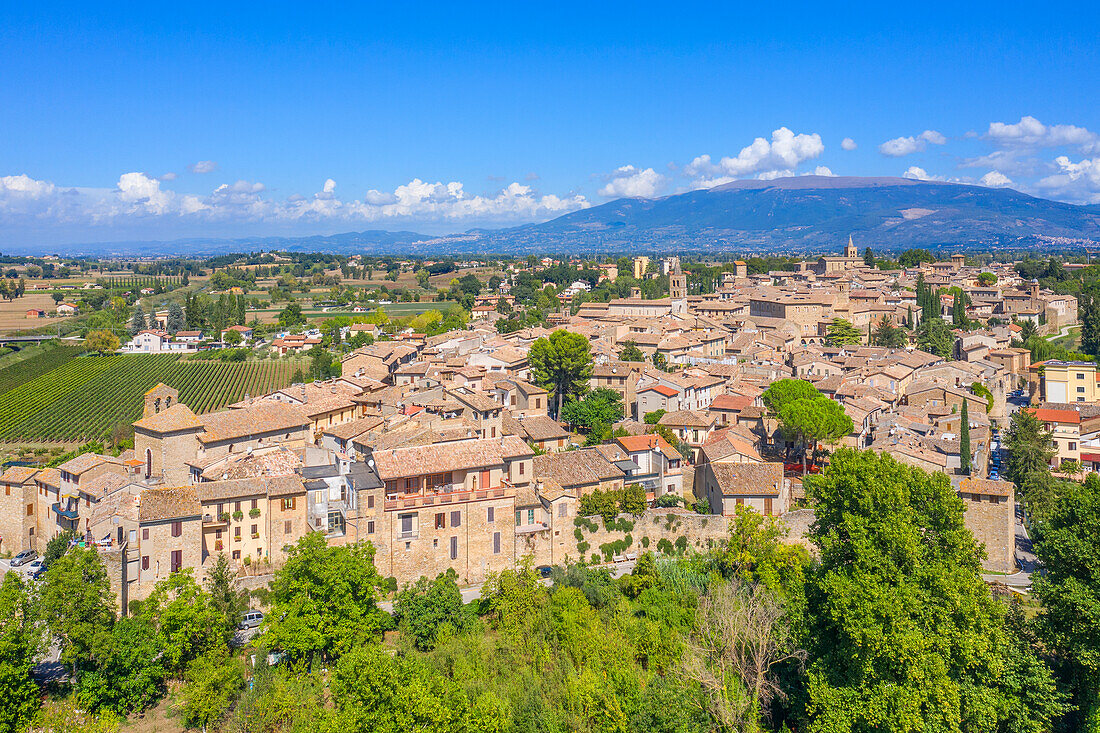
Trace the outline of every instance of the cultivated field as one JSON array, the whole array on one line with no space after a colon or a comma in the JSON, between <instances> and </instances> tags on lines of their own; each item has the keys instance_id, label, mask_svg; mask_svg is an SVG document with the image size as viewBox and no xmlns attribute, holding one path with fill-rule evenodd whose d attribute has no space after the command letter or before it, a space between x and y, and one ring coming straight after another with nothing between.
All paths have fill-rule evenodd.
<instances>
[{"instance_id":1,"label":"cultivated field","mask_svg":"<svg viewBox=\"0 0 1100 733\"><path fill-rule=\"evenodd\" d=\"M46 293L33 293L27 292L23 296L12 301L0 300L0 333L5 333L38 328L66 320L65 318L48 318L33 319L25 317L26 311L33 308L40 308L50 313L56 310L56 306L51 296Z\"/></svg>"},{"instance_id":2,"label":"cultivated field","mask_svg":"<svg viewBox=\"0 0 1100 733\"><path fill-rule=\"evenodd\" d=\"M192 360L169 354L86 356L73 358L0 394L0 443L75 443L109 436L116 427L126 425L141 416L143 394L160 381L179 390L181 400L197 413L212 411L243 398L246 394L257 395L288 386L297 369L308 370L307 362L292 360L253 361L236 363ZM0 383L6 378L0 369Z\"/></svg>"}]
</instances>

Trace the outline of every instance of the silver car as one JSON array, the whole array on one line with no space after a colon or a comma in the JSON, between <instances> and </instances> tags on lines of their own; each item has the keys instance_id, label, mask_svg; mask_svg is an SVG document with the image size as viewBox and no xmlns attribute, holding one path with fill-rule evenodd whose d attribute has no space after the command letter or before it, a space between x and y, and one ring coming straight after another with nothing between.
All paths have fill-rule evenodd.
<instances>
[{"instance_id":1,"label":"silver car","mask_svg":"<svg viewBox=\"0 0 1100 733\"><path fill-rule=\"evenodd\" d=\"M13 568L19 567L29 562L37 557L37 553L33 550L24 550L13 557L11 561L10 566Z\"/></svg>"},{"instance_id":2,"label":"silver car","mask_svg":"<svg viewBox=\"0 0 1100 733\"><path fill-rule=\"evenodd\" d=\"M241 629L249 629L259 627L265 618L262 612L255 610L249 610L242 615L242 619L236 628Z\"/></svg>"}]
</instances>

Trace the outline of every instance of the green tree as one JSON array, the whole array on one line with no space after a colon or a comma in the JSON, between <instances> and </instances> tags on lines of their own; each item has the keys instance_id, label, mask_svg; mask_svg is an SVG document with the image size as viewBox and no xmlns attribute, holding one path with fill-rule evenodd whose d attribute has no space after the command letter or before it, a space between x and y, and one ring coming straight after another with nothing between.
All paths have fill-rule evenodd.
<instances>
[{"instance_id":1,"label":"green tree","mask_svg":"<svg viewBox=\"0 0 1100 733\"><path fill-rule=\"evenodd\" d=\"M619 360L626 362L644 362L645 358L644 354L638 348L635 341L631 340L623 341L621 352L619 354Z\"/></svg>"},{"instance_id":2,"label":"green tree","mask_svg":"<svg viewBox=\"0 0 1100 733\"><path fill-rule=\"evenodd\" d=\"M997 282L998 278L996 274L991 272L981 272L977 278L977 282L980 287L987 287L991 286Z\"/></svg>"},{"instance_id":3,"label":"green tree","mask_svg":"<svg viewBox=\"0 0 1100 733\"><path fill-rule=\"evenodd\" d=\"M39 708L39 689L31 676L38 655L43 645L42 629L36 617L32 592L15 572L7 572L0 583L0 731L10 732L23 731L35 716Z\"/></svg>"},{"instance_id":4,"label":"green tree","mask_svg":"<svg viewBox=\"0 0 1100 733\"><path fill-rule=\"evenodd\" d=\"M309 533L290 547L285 565L276 572L272 585L272 608L265 639L272 649L282 650L292 665L298 666L335 659L358 645L376 640L391 623L390 617L378 608L378 591L383 582L373 563L375 548L368 542L336 547L328 546L322 533Z\"/></svg>"},{"instance_id":5,"label":"green tree","mask_svg":"<svg viewBox=\"0 0 1100 733\"><path fill-rule=\"evenodd\" d=\"M243 340L242 336L238 331L232 330L227 330L222 335L222 339L225 344L229 346L237 346L241 344Z\"/></svg>"},{"instance_id":6,"label":"green tree","mask_svg":"<svg viewBox=\"0 0 1100 733\"><path fill-rule=\"evenodd\" d=\"M140 302L135 305L130 322L129 329L130 335L134 336L139 332L146 329L146 321L145 314L140 303Z\"/></svg>"},{"instance_id":7,"label":"green tree","mask_svg":"<svg viewBox=\"0 0 1100 733\"><path fill-rule=\"evenodd\" d=\"M908 337L903 329L895 326L891 318L885 315L880 321L874 332L873 339L873 343L878 346L890 348L903 348L908 342Z\"/></svg>"},{"instance_id":8,"label":"green tree","mask_svg":"<svg viewBox=\"0 0 1100 733\"><path fill-rule=\"evenodd\" d=\"M1100 581L1100 478L1093 472L1082 485L1068 482L1055 503L1049 518L1036 537L1035 551L1045 570L1044 574L1035 576L1035 591L1045 611L1040 618L1040 633L1045 642L1063 658L1069 667L1067 671L1081 717L1076 730L1100 731Z\"/></svg>"},{"instance_id":9,"label":"green tree","mask_svg":"<svg viewBox=\"0 0 1100 733\"><path fill-rule=\"evenodd\" d=\"M962 473L969 475L971 472L971 463L972 459L968 410L968 400L964 399L961 410L960 419L960 469Z\"/></svg>"},{"instance_id":10,"label":"green tree","mask_svg":"<svg viewBox=\"0 0 1100 733\"><path fill-rule=\"evenodd\" d=\"M727 544L714 552L717 567L725 578L734 579L747 583L761 583L772 592L782 595L789 593L801 593L805 569L809 563L809 555L802 546L783 541L789 532L775 516L766 516L745 505L738 505L729 524L729 539Z\"/></svg>"},{"instance_id":11,"label":"green tree","mask_svg":"<svg viewBox=\"0 0 1100 733\"><path fill-rule=\"evenodd\" d=\"M96 635L91 657L91 668L80 676L77 686L77 698L84 707L95 712L108 711L121 715L145 709L164 694L165 671L159 659L159 649L152 627L143 620L123 617L111 626L100 629Z\"/></svg>"},{"instance_id":12,"label":"green tree","mask_svg":"<svg viewBox=\"0 0 1100 733\"><path fill-rule=\"evenodd\" d=\"M618 392L605 388L600 388L587 393L582 399L568 401L562 409L560 416L562 420L587 432L591 431L598 426L606 426L622 419L623 415L622 397Z\"/></svg>"},{"instance_id":13,"label":"green tree","mask_svg":"<svg viewBox=\"0 0 1100 733\"><path fill-rule=\"evenodd\" d=\"M115 351L119 348L120 344L118 337L112 332L108 330L95 330L87 333L84 343L84 348L89 351L95 351L101 356L106 353Z\"/></svg>"},{"instance_id":14,"label":"green tree","mask_svg":"<svg viewBox=\"0 0 1100 733\"><path fill-rule=\"evenodd\" d=\"M247 592L236 589L236 572L224 553L220 553L207 574L205 588L213 608L218 615L221 625L223 638L228 642L243 614L248 608Z\"/></svg>"},{"instance_id":15,"label":"green tree","mask_svg":"<svg viewBox=\"0 0 1100 733\"><path fill-rule=\"evenodd\" d=\"M783 406L778 413L783 432L790 437L798 439L803 448L803 475L806 471L806 447L816 449L819 442L833 443L852 432L854 428L853 422L839 403L819 395L818 397L798 399Z\"/></svg>"},{"instance_id":16,"label":"green tree","mask_svg":"<svg viewBox=\"0 0 1100 733\"><path fill-rule=\"evenodd\" d=\"M1022 486L1035 473L1049 473L1050 464L1056 453L1053 436L1037 418L1032 410L1022 409L1013 413L1005 441L1009 454L1006 476Z\"/></svg>"},{"instance_id":17,"label":"green tree","mask_svg":"<svg viewBox=\"0 0 1100 733\"><path fill-rule=\"evenodd\" d=\"M559 415L566 398L571 395L583 395L588 389L588 384L592 371L592 361L589 342L587 338L582 335L558 329L549 338L541 337L532 344L528 356L535 381L541 386L553 392L557 406L554 414Z\"/></svg>"},{"instance_id":18,"label":"green tree","mask_svg":"<svg viewBox=\"0 0 1100 733\"><path fill-rule=\"evenodd\" d=\"M185 317L183 309L178 302L173 301L168 305L167 324L167 331L173 334L185 328Z\"/></svg>"},{"instance_id":19,"label":"green tree","mask_svg":"<svg viewBox=\"0 0 1100 733\"><path fill-rule=\"evenodd\" d=\"M845 319L837 317L826 327L826 334L825 341L827 345L832 346L852 345L862 343L863 335L859 329L858 329Z\"/></svg>"},{"instance_id":20,"label":"green tree","mask_svg":"<svg viewBox=\"0 0 1100 733\"><path fill-rule=\"evenodd\" d=\"M505 707L491 692L483 692L471 699L457 683L432 670L428 665L414 658L394 658L374 645L358 647L339 661L334 671L331 684L333 701L337 711L332 730L360 731L364 733L405 733L409 731L431 731L441 733L503 733L507 726Z\"/></svg>"},{"instance_id":21,"label":"green tree","mask_svg":"<svg viewBox=\"0 0 1100 733\"><path fill-rule=\"evenodd\" d=\"M185 726L204 729L217 723L229 708L244 684L244 671L240 661L222 652L209 652L195 659L188 665L184 677L184 683L179 692L178 710Z\"/></svg>"},{"instance_id":22,"label":"green tree","mask_svg":"<svg viewBox=\"0 0 1100 733\"><path fill-rule=\"evenodd\" d=\"M820 550L820 563L807 579L807 628L805 636L810 654L806 695L807 731L916 731L1000 730L1007 694L996 685L1005 667L1003 612L980 577L982 552L963 522L963 504L944 473L931 474L901 464L887 455L843 449L835 453L824 474L807 479L807 491L816 501L816 521L810 537Z\"/></svg>"},{"instance_id":23,"label":"green tree","mask_svg":"<svg viewBox=\"0 0 1100 733\"><path fill-rule=\"evenodd\" d=\"M426 651L434 649L441 635L467 631L476 625L476 616L468 606L464 605L457 583L457 575L453 569L449 569L432 580L422 577L415 583L408 586L399 593L394 603L394 617L403 636L409 639L417 650Z\"/></svg>"},{"instance_id":24,"label":"green tree","mask_svg":"<svg viewBox=\"0 0 1100 733\"><path fill-rule=\"evenodd\" d=\"M40 606L42 614L52 632L60 641L62 661L70 665L90 656L97 632L110 628L115 617L114 598L105 568L94 548L73 547L47 570L41 594Z\"/></svg>"},{"instance_id":25,"label":"green tree","mask_svg":"<svg viewBox=\"0 0 1100 733\"><path fill-rule=\"evenodd\" d=\"M917 345L919 349L945 359L951 359L955 338L953 334L942 318L936 317L923 319L917 329Z\"/></svg>"},{"instance_id":26,"label":"green tree","mask_svg":"<svg viewBox=\"0 0 1100 733\"><path fill-rule=\"evenodd\" d=\"M1094 356L1100 356L1100 288L1095 283L1081 290L1079 297L1079 320L1081 324L1081 349L1084 353Z\"/></svg>"},{"instance_id":27,"label":"green tree","mask_svg":"<svg viewBox=\"0 0 1100 733\"><path fill-rule=\"evenodd\" d=\"M290 301L278 315L278 326L281 328L287 328L298 325L304 324L306 320L302 312L301 305L295 301Z\"/></svg>"},{"instance_id":28,"label":"green tree","mask_svg":"<svg viewBox=\"0 0 1100 733\"><path fill-rule=\"evenodd\" d=\"M1025 320L1019 324L1020 326L1020 340L1026 344L1034 337L1038 335L1038 329L1034 322L1030 320Z\"/></svg>"},{"instance_id":29,"label":"green tree","mask_svg":"<svg viewBox=\"0 0 1100 733\"><path fill-rule=\"evenodd\" d=\"M67 530L59 533L48 541L44 550L42 560L44 566L48 568L68 550L72 542L77 536L76 530Z\"/></svg>"},{"instance_id":30,"label":"green tree","mask_svg":"<svg viewBox=\"0 0 1100 733\"><path fill-rule=\"evenodd\" d=\"M875 263L875 258L872 249L868 245L865 249L863 256L863 260L865 265L869 267L874 267Z\"/></svg>"},{"instance_id":31,"label":"green tree","mask_svg":"<svg viewBox=\"0 0 1100 733\"><path fill-rule=\"evenodd\" d=\"M784 406L799 399L808 398L824 398L824 395L809 382L801 379L787 378L772 383L760 396L770 414L777 415Z\"/></svg>"},{"instance_id":32,"label":"green tree","mask_svg":"<svg viewBox=\"0 0 1100 733\"><path fill-rule=\"evenodd\" d=\"M161 662L167 673L180 674L190 661L213 649L224 648L224 621L211 599L193 578L192 569L187 568L171 574L157 583L149 597L140 604L140 611L137 617L147 623L156 633L158 647L162 650Z\"/></svg>"},{"instance_id":33,"label":"green tree","mask_svg":"<svg viewBox=\"0 0 1100 733\"><path fill-rule=\"evenodd\" d=\"M909 249L901 253L898 259L898 263L901 267L906 268L913 267L925 262L933 262L937 259L931 252L925 249Z\"/></svg>"}]
</instances>

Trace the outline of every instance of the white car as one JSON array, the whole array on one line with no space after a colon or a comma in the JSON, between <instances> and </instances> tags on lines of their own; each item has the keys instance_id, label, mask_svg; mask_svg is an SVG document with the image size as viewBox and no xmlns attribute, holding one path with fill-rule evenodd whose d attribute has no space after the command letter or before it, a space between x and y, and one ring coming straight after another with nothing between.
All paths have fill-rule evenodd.
<instances>
[{"instance_id":1,"label":"white car","mask_svg":"<svg viewBox=\"0 0 1100 733\"><path fill-rule=\"evenodd\" d=\"M242 615L242 619L236 628L241 629L249 629L258 627L263 623L264 617L262 612L255 610L249 610Z\"/></svg>"}]
</instances>

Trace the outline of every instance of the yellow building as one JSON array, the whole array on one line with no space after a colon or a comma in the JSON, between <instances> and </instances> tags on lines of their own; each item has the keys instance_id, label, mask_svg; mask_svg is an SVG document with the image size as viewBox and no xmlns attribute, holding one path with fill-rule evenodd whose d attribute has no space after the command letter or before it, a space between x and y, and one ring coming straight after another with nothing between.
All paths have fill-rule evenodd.
<instances>
[{"instance_id":1,"label":"yellow building","mask_svg":"<svg viewBox=\"0 0 1100 733\"><path fill-rule=\"evenodd\" d=\"M1097 386L1096 364L1092 362L1060 361L1049 360L1033 364L1029 368L1038 383L1037 388L1040 401L1059 403L1094 402L1100 399L1100 390Z\"/></svg>"},{"instance_id":2,"label":"yellow building","mask_svg":"<svg viewBox=\"0 0 1100 733\"><path fill-rule=\"evenodd\" d=\"M638 256L633 259L633 275L635 279L643 279L647 271L650 261L648 257L644 256Z\"/></svg>"}]
</instances>

